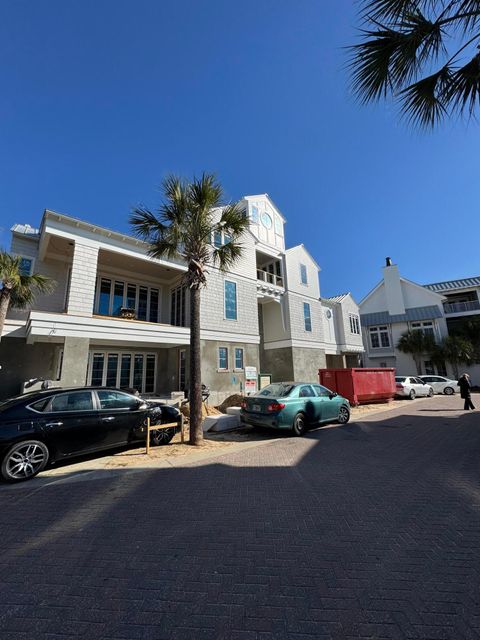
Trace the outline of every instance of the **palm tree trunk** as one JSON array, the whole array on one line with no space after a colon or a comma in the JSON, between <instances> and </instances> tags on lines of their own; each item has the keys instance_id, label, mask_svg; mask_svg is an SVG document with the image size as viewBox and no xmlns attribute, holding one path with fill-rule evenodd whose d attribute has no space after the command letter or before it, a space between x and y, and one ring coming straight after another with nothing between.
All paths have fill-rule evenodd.
<instances>
[{"instance_id":1,"label":"palm tree trunk","mask_svg":"<svg viewBox=\"0 0 480 640\"><path fill-rule=\"evenodd\" d=\"M193 286L190 290L190 372L189 393L190 415L190 445L197 445L201 444L203 440L202 419L201 369L200 338L200 289Z\"/></svg>"},{"instance_id":2,"label":"palm tree trunk","mask_svg":"<svg viewBox=\"0 0 480 640\"><path fill-rule=\"evenodd\" d=\"M5 322L6 316L8 309L10 301L11 290L4 286L0 294L0 342Z\"/></svg>"}]
</instances>

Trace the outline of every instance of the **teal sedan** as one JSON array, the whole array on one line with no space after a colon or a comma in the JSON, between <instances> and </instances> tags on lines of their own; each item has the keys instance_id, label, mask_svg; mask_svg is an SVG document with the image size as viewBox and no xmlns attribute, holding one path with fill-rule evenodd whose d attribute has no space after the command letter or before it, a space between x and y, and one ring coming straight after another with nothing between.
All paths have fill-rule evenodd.
<instances>
[{"instance_id":1,"label":"teal sedan","mask_svg":"<svg viewBox=\"0 0 480 640\"><path fill-rule=\"evenodd\" d=\"M265 427L277 429L291 429L295 435L301 436L311 426L335 421L345 425L350 420L350 405L347 399L316 383L279 382L270 384L258 392L251 396L246 397L242 403L241 416L242 423L256 427Z\"/></svg>"}]
</instances>

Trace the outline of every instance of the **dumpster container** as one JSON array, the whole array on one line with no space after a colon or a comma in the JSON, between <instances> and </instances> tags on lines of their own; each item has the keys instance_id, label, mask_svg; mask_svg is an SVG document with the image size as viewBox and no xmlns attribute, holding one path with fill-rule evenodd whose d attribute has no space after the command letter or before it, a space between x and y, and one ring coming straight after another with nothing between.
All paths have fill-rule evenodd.
<instances>
[{"instance_id":1,"label":"dumpster container","mask_svg":"<svg viewBox=\"0 0 480 640\"><path fill-rule=\"evenodd\" d=\"M320 384L338 393L348 399L352 405L356 406L360 404L383 402L388 402L394 397L396 389L395 384L395 368L349 368L347 369L319 369L318 373Z\"/></svg>"}]
</instances>

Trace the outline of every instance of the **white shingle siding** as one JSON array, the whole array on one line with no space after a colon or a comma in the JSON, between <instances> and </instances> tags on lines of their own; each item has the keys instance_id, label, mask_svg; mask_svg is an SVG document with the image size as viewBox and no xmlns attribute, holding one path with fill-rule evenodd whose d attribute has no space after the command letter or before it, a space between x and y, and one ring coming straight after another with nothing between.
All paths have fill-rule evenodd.
<instances>
[{"instance_id":1,"label":"white shingle siding","mask_svg":"<svg viewBox=\"0 0 480 640\"><path fill-rule=\"evenodd\" d=\"M340 328L344 335L339 336L340 340L338 341L343 344L354 347L362 347L363 345L361 330L359 334L355 334L351 332L350 321L350 314L357 316L360 324L360 314L358 305L355 302L350 295L344 298L340 304L341 310Z\"/></svg>"},{"instance_id":2,"label":"white shingle siding","mask_svg":"<svg viewBox=\"0 0 480 640\"><path fill-rule=\"evenodd\" d=\"M318 300L320 296L320 291L318 271L319 271L317 266L303 246L303 244L289 249L285 252L286 280L289 291L297 293L301 295L313 298ZM305 264L307 271L307 284L301 284L300 264Z\"/></svg>"},{"instance_id":3,"label":"white shingle siding","mask_svg":"<svg viewBox=\"0 0 480 640\"><path fill-rule=\"evenodd\" d=\"M251 279L247 279L231 273L222 273L216 269L210 269L206 288L202 290L201 299L201 325L202 329L232 333L259 335L256 281ZM235 282L237 286L237 320L231 320L225 319L224 293L224 280Z\"/></svg>"},{"instance_id":4,"label":"white shingle siding","mask_svg":"<svg viewBox=\"0 0 480 640\"><path fill-rule=\"evenodd\" d=\"M74 253L72 266L70 286L67 305L67 312L79 315L91 316L93 312L95 289L97 270L98 248L90 245L85 245L78 241L75 241Z\"/></svg>"},{"instance_id":5,"label":"white shingle siding","mask_svg":"<svg viewBox=\"0 0 480 640\"><path fill-rule=\"evenodd\" d=\"M288 296L287 308L289 323L291 339L296 340L313 341L323 343L324 330L321 318L322 308L319 300L305 297L289 291ZM305 331L304 310L304 303L310 304L310 312L312 331Z\"/></svg>"}]
</instances>

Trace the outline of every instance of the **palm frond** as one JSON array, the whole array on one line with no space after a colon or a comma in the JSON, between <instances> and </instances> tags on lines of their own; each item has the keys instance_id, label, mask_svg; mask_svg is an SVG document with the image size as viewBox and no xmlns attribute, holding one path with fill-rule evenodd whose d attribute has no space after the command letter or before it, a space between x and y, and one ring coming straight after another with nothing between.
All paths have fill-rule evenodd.
<instances>
[{"instance_id":1,"label":"palm frond","mask_svg":"<svg viewBox=\"0 0 480 640\"><path fill-rule=\"evenodd\" d=\"M425 129L433 127L439 123L447 114L444 97L448 86L451 81L451 73L448 67L444 67L439 71L431 75L416 82L400 92L401 110L404 117L413 125Z\"/></svg>"},{"instance_id":2,"label":"palm frond","mask_svg":"<svg viewBox=\"0 0 480 640\"><path fill-rule=\"evenodd\" d=\"M445 93L445 97L453 109L461 113L467 110L470 117L474 114L475 108L480 106L480 53L472 58L467 64L453 72L449 85Z\"/></svg>"},{"instance_id":3,"label":"palm frond","mask_svg":"<svg viewBox=\"0 0 480 640\"><path fill-rule=\"evenodd\" d=\"M361 15L366 19L370 20L372 19L387 23L396 21L407 13L423 12L427 10L431 10L435 5L435 0L364 0L362 3ZM437 0L436 5L444 4Z\"/></svg>"},{"instance_id":4,"label":"palm frond","mask_svg":"<svg viewBox=\"0 0 480 640\"><path fill-rule=\"evenodd\" d=\"M152 236L161 236L165 231L167 227L156 215L143 205L140 205L132 209L132 212L129 218L129 222L133 229L134 235L140 239L150 243Z\"/></svg>"},{"instance_id":5,"label":"palm frond","mask_svg":"<svg viewBox=\"0 0 480 640\"><path fill-rule=\"evenodd\" d=\"M228 270L238 260L242 253L243 247L241 243L228 242L220 247L214 248L212 255L213 263L222 271Z\"/></svg>"},{"instance_id":6,"label":"palm frond","mask_svg":"<svg viewBox=\"0 0 480 640\"><path fill-rule=\"evenodd\" d=\"M404 15L395 29L381 25L376 30L363 30L365 41L350 47L351 57L349 64L352 74L352 87L357 96L364 102L374 101L393 93L415 78L424 63L428 60L435 61L441 51L445 51L441 25L427 19L423 14L417 12Z\"/></svg>"},{"instance_id":7,"label":"palm frond","mask_svg":"<svg viewBox=\"0 0 480 640\"><path fill-rule=\"evenodd\" d=\"M224 207L219 221L216 227L223 229L225 233L235 238L240 237L249 227L249 221L243 209L237 202Z\"/></svg>"}]
</instances>

